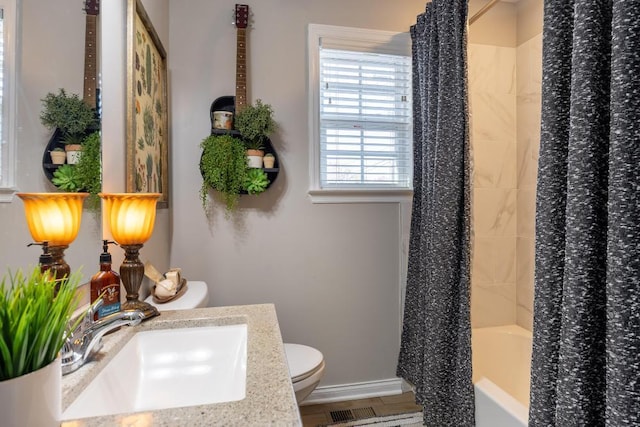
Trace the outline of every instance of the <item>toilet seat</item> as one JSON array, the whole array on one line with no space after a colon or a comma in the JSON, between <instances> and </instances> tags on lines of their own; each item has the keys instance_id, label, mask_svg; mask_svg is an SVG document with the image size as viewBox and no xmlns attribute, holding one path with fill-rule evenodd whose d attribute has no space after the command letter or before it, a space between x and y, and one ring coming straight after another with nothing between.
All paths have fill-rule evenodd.
<instances>
[{"instance_id":1,"label":"toilet seat","mask_svg":"<svg viewBox=\"0 0 640 427\"><path fill-rule=\"evenodd\" d=\"M208 288L206 283L202 281L187 281L187 290L183 295L166 303L156 303L151 295L144 300L161 311L174 310L180 310L204 307L206 307L208 303Z\"/></svg>"},{"instance_id":2,"label":"toilet seat","mask_svg":"<svg viewBox=\"0 0 640 427\"><path fill-rule=\"evenodd\" d=\"M321 352L314 348L305 345L289 343L285 343L284 346L289 368L290 375L293 383L300 382L313 375L318 371L324 368L323 356Z\"/></svg>"}]
</instances>

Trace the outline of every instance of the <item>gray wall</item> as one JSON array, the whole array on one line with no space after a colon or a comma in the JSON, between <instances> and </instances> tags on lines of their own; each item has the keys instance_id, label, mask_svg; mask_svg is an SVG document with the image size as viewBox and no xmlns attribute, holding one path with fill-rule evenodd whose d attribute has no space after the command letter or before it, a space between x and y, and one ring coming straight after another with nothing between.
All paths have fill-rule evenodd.
<instances>
[{"instance_id":1,"label":"gray wall","mask_svg":"<svg viewBox=\"0 0 640 427\"><path fill-rule=\"evenodd\" d=\"M172 110L174 230L171 247L171 264L182 267L189 278L205 280L209 286L212 306L269 302L275 303L284 340L314 346L325 354L327 369L322 386L393 378L399 345L400 317L400 220L398 204L312 204L307 194L309 184L307 98L307 24L314 23L359 27L402 32L407 31L424 7L424 1L351 0L303 1L263 0L249 4L254 13L254 27L248 31L249 61L249 98L253 101L258 98L273 105L281 131L272 139L280 156L281 172L273 186L261 196L241 198L239 211L227 220L220 208L215 208L209 217L205 216L198 195L201 182L198 165L200 155L199 142L210 133L209 106L216 97L234 94L236 29L230 24L234 2L219 0L194 0L187 2L170 0L170 59Z\"/></svg>"},{"instance_id":2,"label":"gray wall","mask_svg":"<svg viewBox=\"0 0 640 427\"><path fill-rule=\"evenodd\" d=\"M235 75L235 29L230 23L234 2L219 0L148 0L144 3L169 53L169 83L172 96L171 147L171 208L159 211L153 237L141 252L162 270L174 265L182 267L187 278L208 282L212 305L275 303L284 340L315 346L325 354L327 365L324 386L394 378L399 341L400 319L401 266L399 248L401 240L399 204L370 204L312 205L307 195L308 181L307 76L306 31L308 22L405 32L424 8L424 1L351 0L305 1L263 0L253 3L255 26L249 32L250 100L260 98L273 105L281 130L273 139L283 167L276 183L262 196L242 198L239 211L229 220L217 207L208 218L203 212L198 196L201 180L198 170L199 142L209 133L209 104L218 96L233 95ZM49 134L39 123L40 99L61 86L77 94L82 92L82 52L85 19L77 0L26 0L22 2L22 58L19 94L19 186L21 191L54 191L42 176L40 159ZM124 191L125 68L123 0L102 1L102 26L104 174L106 191ZM24 220L21 200L0 205L1 238L0 261L2 269L37 263L37 249L24 247L31 240ZM101 221L85 213L80 235L68 251L67 259L74 269L81 265L88 276L96 270L102 232ZM113 249L115 266L121 262L121 250Z\"/></svg>"}]
</instances>

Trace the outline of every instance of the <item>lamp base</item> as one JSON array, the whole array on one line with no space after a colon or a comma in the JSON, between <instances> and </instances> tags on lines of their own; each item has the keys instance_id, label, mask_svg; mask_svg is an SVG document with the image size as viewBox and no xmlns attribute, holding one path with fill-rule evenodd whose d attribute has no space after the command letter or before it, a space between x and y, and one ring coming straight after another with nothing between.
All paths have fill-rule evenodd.
<instances>
[{"instance_id":1,"label":"lamp base","mask_svg":"<svg viewBox=\"0 0 640 427\"><path fill-rule=\"evenodd\" d=\"M157 316L160 314L157 308L148 303L142 301L136 300L126 300L122 305L122 311L129 311L138 310L142 312L144 317L142 320L146 320L146 319Z\"/></svg>"}]
</instances>

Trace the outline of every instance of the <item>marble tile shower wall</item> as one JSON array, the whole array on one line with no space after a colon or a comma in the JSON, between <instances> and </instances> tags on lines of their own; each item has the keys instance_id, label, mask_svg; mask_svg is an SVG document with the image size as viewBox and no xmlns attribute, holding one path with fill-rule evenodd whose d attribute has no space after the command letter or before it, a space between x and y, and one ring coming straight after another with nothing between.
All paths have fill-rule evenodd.
<instances>
[{"instance_id":1,"label":"marble tile shower wall","mask_svg":"<svg viewBox=\"0 0 640 427\"><path fill-rule=\"evenodd\" d=\"M542 32L517 47L517 147L518 181L517 204L516 278L516 323L527 329L532 330L534 268L535 205L536 193L537 167L539 154L540 138L542 59Z\"/></svg>"},{"instance_id":2,"label":"marble tile shower wall","mask_svg":"<svg viewBox=\"0 0 640 427\"><path fill-rule=\"evenodd\" d=\"M472 151L472 289L471 316L473 328L516 323L516 244L517 222L517 187L518 175L516 165L517 148L516 115L516 48L476 44L468 44L471 147Z\"/></svg>"},{"instance_id":3,"label":"marble tile shower wall","mask_svg":"<svg viewBox=\"0 0 640 427\"><path fill-rule=\"evenodd\" d=\"M536 174L539 142L541 59L541 34L514 48L469 43L468 49L471 145L473 162L472 171L473 198L472 203L472 300L471 307L473 328L517 323L531 330L533 298L533 254Z\"/></svg>"}]
</instances>

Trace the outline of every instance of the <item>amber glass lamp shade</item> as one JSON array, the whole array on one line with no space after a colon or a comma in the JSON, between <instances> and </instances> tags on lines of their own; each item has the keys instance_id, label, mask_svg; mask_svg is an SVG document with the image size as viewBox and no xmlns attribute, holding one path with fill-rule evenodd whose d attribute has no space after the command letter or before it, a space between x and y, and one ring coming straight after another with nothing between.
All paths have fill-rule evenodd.
<instances>
[{"instance_id":1,"label":"amber glass lamp shade","mask_svg":"<svg viewBox=\"0 0 640 427\"><path fill-rule=\"evenodd\" d=\"M150 237L154 227L156 212L156 203L161 194L157 193L100 193L100 197L104 200L106 217L108 223L113 237L116 242L121 245L144 244Z\"/></svg>"},{"instance_id":2,"label":"amber glass lamp shade","mask_svg":"<svg viewBox=\"0 0 640 427\"><path fill-rule=\"evenodd\" d=\"M70 268L64 259L64 251L77 236L81 223L83 202L89 193L16 193L24 201L26 219L30 233L34 241L38 243L47 242L53 261L52 265L47 267L53 272L54 277L59 279L70 274Z\"/></svg>"},{"instance_id":3,"label":"amber glass lamp shade","mask_svg":"<svg viewBox=\"0 0 640 427\"><path fill-rule=\"evenodd\" d=\"M161 194L157 193L99 193L105 204L105 216L114 240L125 250L125 258L120 267L120 275L127 294L125 303L121 306L123 310L140 310L144 315L145 319L159 314L156 308L151 305L139 300L139 290L144 274L144 265L139 258L139 251L143 245L150 237L154 227L156 212L156 204Z\"/></svg>"},{"instance_id":4,"label":"amber glass lamp shade","mask_svg":"<svg viewBox=\"0 0 640 427\"><path fill-rule=\"evenodd\" d=\"M81 223L83 202L89 193L16 193L24 201L26 219L31 235L35 242L41 243L47 241L50 246L68 246L77 236Z\"/></svg>"}]
</instances>

